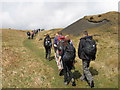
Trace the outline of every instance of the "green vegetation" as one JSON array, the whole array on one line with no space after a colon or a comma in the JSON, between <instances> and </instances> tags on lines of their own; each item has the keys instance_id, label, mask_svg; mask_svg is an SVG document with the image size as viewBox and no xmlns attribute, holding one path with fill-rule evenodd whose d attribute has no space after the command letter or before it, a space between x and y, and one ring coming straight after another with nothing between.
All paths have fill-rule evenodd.
<instances>
[{"instance_id":1,"label":"green vegetation","mask_svg":"<svg viewBox=\"0 0 120 90\"><path fill-rule=\"evenodd\" d=\"M4 29L4 30L0 30L1 31L2 31L2 61L3 65L2 66L3 70L2 75L2 80L3 88L86 88L90 88L89 87L86 82L83 82L79 80L80 75L81 77L82 71L82 65L81 61L78 57L77 55L76 60L76 64L75 62L76 71L74 72L73 70L76 80L76 82L77 86L73 87L71 85L71 83L67 86L64 85L63 80L63 76L60 77L59 74L56 63L54 59L54 52L53 47L52 50L52 54L51 56L54 60L48 61L45 59L43 43L44 34L50 34L51 38L52 36L53 38L55 33L62 30L63 29L56 29L47 31L43 31L38 34L33 40L28 40L26 35L26 31L18 30L10 30ZM87 31L91 34L89 35L94 35L94 38L97 42L97 51L96 60L91 62L90 69L93 75L95 83L95 88L117 88L118 86L118 29L117 31L118 26L116 24L110 25L106 24L101 26L90 29ZM76 36L70 35L71 40L72 39L73 43L76 48L76 52L77 51L79 40L82 36ZM105 15L98 15L99 19ZM95 16L93 16L93 19L95 19ZM42 40L38 39L42 38Z\"/></svg>"}]
</instances>

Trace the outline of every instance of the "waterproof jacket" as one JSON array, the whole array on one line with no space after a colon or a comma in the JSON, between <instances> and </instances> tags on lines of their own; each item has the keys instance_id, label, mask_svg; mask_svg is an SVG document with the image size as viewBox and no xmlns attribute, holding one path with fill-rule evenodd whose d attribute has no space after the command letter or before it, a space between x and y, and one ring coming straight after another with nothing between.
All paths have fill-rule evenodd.
<instances>
[{"instance_id":1,"label":"waterproof jacket","mask_svg":"<svg viewBox=\"0 0 120 90\"><path fill-rule=\"evenodd\" d=\"M95 60L96 57L94 56L96 55L92 56L85 54L84 50L83 50L85 45L85 41L87 38L92 39L92 36L85 36L84 38L83 36L80 40L78 48L78 54L79 58L83 60L83 59L88 60L92 60L90 59Z\"/></svg>"}]
</instances>

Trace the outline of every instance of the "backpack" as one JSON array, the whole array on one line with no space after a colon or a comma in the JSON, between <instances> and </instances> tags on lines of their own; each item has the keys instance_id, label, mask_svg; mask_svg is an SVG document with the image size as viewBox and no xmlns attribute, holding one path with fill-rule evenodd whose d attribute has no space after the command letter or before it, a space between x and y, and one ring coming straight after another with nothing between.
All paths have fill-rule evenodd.
<instances>
[{"instance_id":1,"label":"backpack","mask_svg":"<svg viewBox=\"0 0 120 90\"><path fill-rule=\"evenodd\" d=\"M27 35L30 36L30 32L28 30Z\"/></svg>"},{"instance_id":2,"label":"backpack","mask_svg":"<svg viewBox=\"0 0 120 90\"><path fill-rule=\"evenodd\" d=\"M52 45L50 38L46 38L45 45L45 46L49 47L53 46Z\"/></svg>"},{"instance_id":3,"label":"backpack","mask_svg":"<svg viewBox=\"0 0 120 90\"><path fill-rule=\"evenodd\" d=\"M91 38L90 40L90 38L86 38L84 44L84 48L83 49L84 53L88 55L89 56L95 56L96 52L96 44L95 40Z\"/></svg>"},{"instance_id":4,"label":"backpack","mask_svg":"<svg viewBox=\"0 0 120 90\"><path fill-rule=\"evenodd\" d=\"M65 49L65 51L63 56L63 60L69 61L73 61L75 59L76 55L76 51L73 45L69 44L68 44Z\"/></svg>"},{"instance_id":5,"label":"backpack","mask_svg":"<svg viewBox=\"0 0 120 90\"><path fill-rule=\"evenodd\" d=\"M59 38L63 36L60 35L54 38L54 44L56 44L57 46L58 40Z\"/></svg>"},{"instance_id":6,"label":"backpack","mask_svg":"<svg viewBox=\"0 0 120 90\"><path fill-rule=\"evenodd\" d=\"M58 53L60 54L62 49L64 48L64 44L62 43L64 43L64 39L58 39L57 45Z\"/></svg>"}]
</instances>

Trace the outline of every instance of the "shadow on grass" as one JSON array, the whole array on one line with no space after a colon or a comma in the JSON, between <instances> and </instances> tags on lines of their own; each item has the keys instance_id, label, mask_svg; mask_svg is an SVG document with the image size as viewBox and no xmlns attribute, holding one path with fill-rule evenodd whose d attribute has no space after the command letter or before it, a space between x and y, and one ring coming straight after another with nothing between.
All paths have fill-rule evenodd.
<instances>
[{"instance_id":1,"label":"shadow on grass","mask_svg":"<svg viewBox=\"0 0 120 90\"><path fill-rule=\"evenodd\" d=\"M75 70L73 73L73 75L75 79L79 79L82 75L78 70ZM92 67L89 68L91 69L89 69L92 75L94 76L99 74L97 70Z\"/></svg>"},{"instance_id":2,"label":"shadow on grass","mask_svg":"<svg viewBox=\"0 0 120 90\"><path fill-rule=\"evenodd\" d=\"M55 59L55 56L51 56L50 58L50 62L51 61Z\"/></svg>"},{"instance_id":3,"label":"shadow on grass","mask_svg":"<svg viewBox=\"0 0 120 90\"><path fill-rule=\"evenodd\" d=\"M89 68L91 69L89 69L92 75L94 76L99 74L97 70L92 67Z\"/></svg>"},{"instance_id":4,"label":"shadow on grass","mask_svg":"<svg viewBox=\"0 0 120 90\"><path fill-rule=\"evenodd\" d=\"M82 76L81 73L77 70L73 72L73 75L75 79L78 79Z\"/></svg>"}]
</instances>

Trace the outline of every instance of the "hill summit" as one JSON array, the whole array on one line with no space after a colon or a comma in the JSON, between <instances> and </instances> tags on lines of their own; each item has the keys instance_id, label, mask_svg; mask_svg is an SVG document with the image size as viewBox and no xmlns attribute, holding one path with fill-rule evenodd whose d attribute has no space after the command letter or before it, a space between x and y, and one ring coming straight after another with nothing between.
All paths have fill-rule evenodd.
<instances>
[{"instance_id":1,"label":"hill summit","mask_svg":"<svg viewBox=\"0 0 120 90\"><path fill-rule=\"evenodd\" d=\"M103 25L106 25L107 27L111 25L117 25L118 23L118 16L119 12L111 11L113 12L110 12L102 14L97 15L85 16L81 19L80 19L72 24L68 26L62 30L62 33L71 34L75 36L81 35L80 34L82 31L94 28L99 27Z\"/></svg>"}]
</instances>

